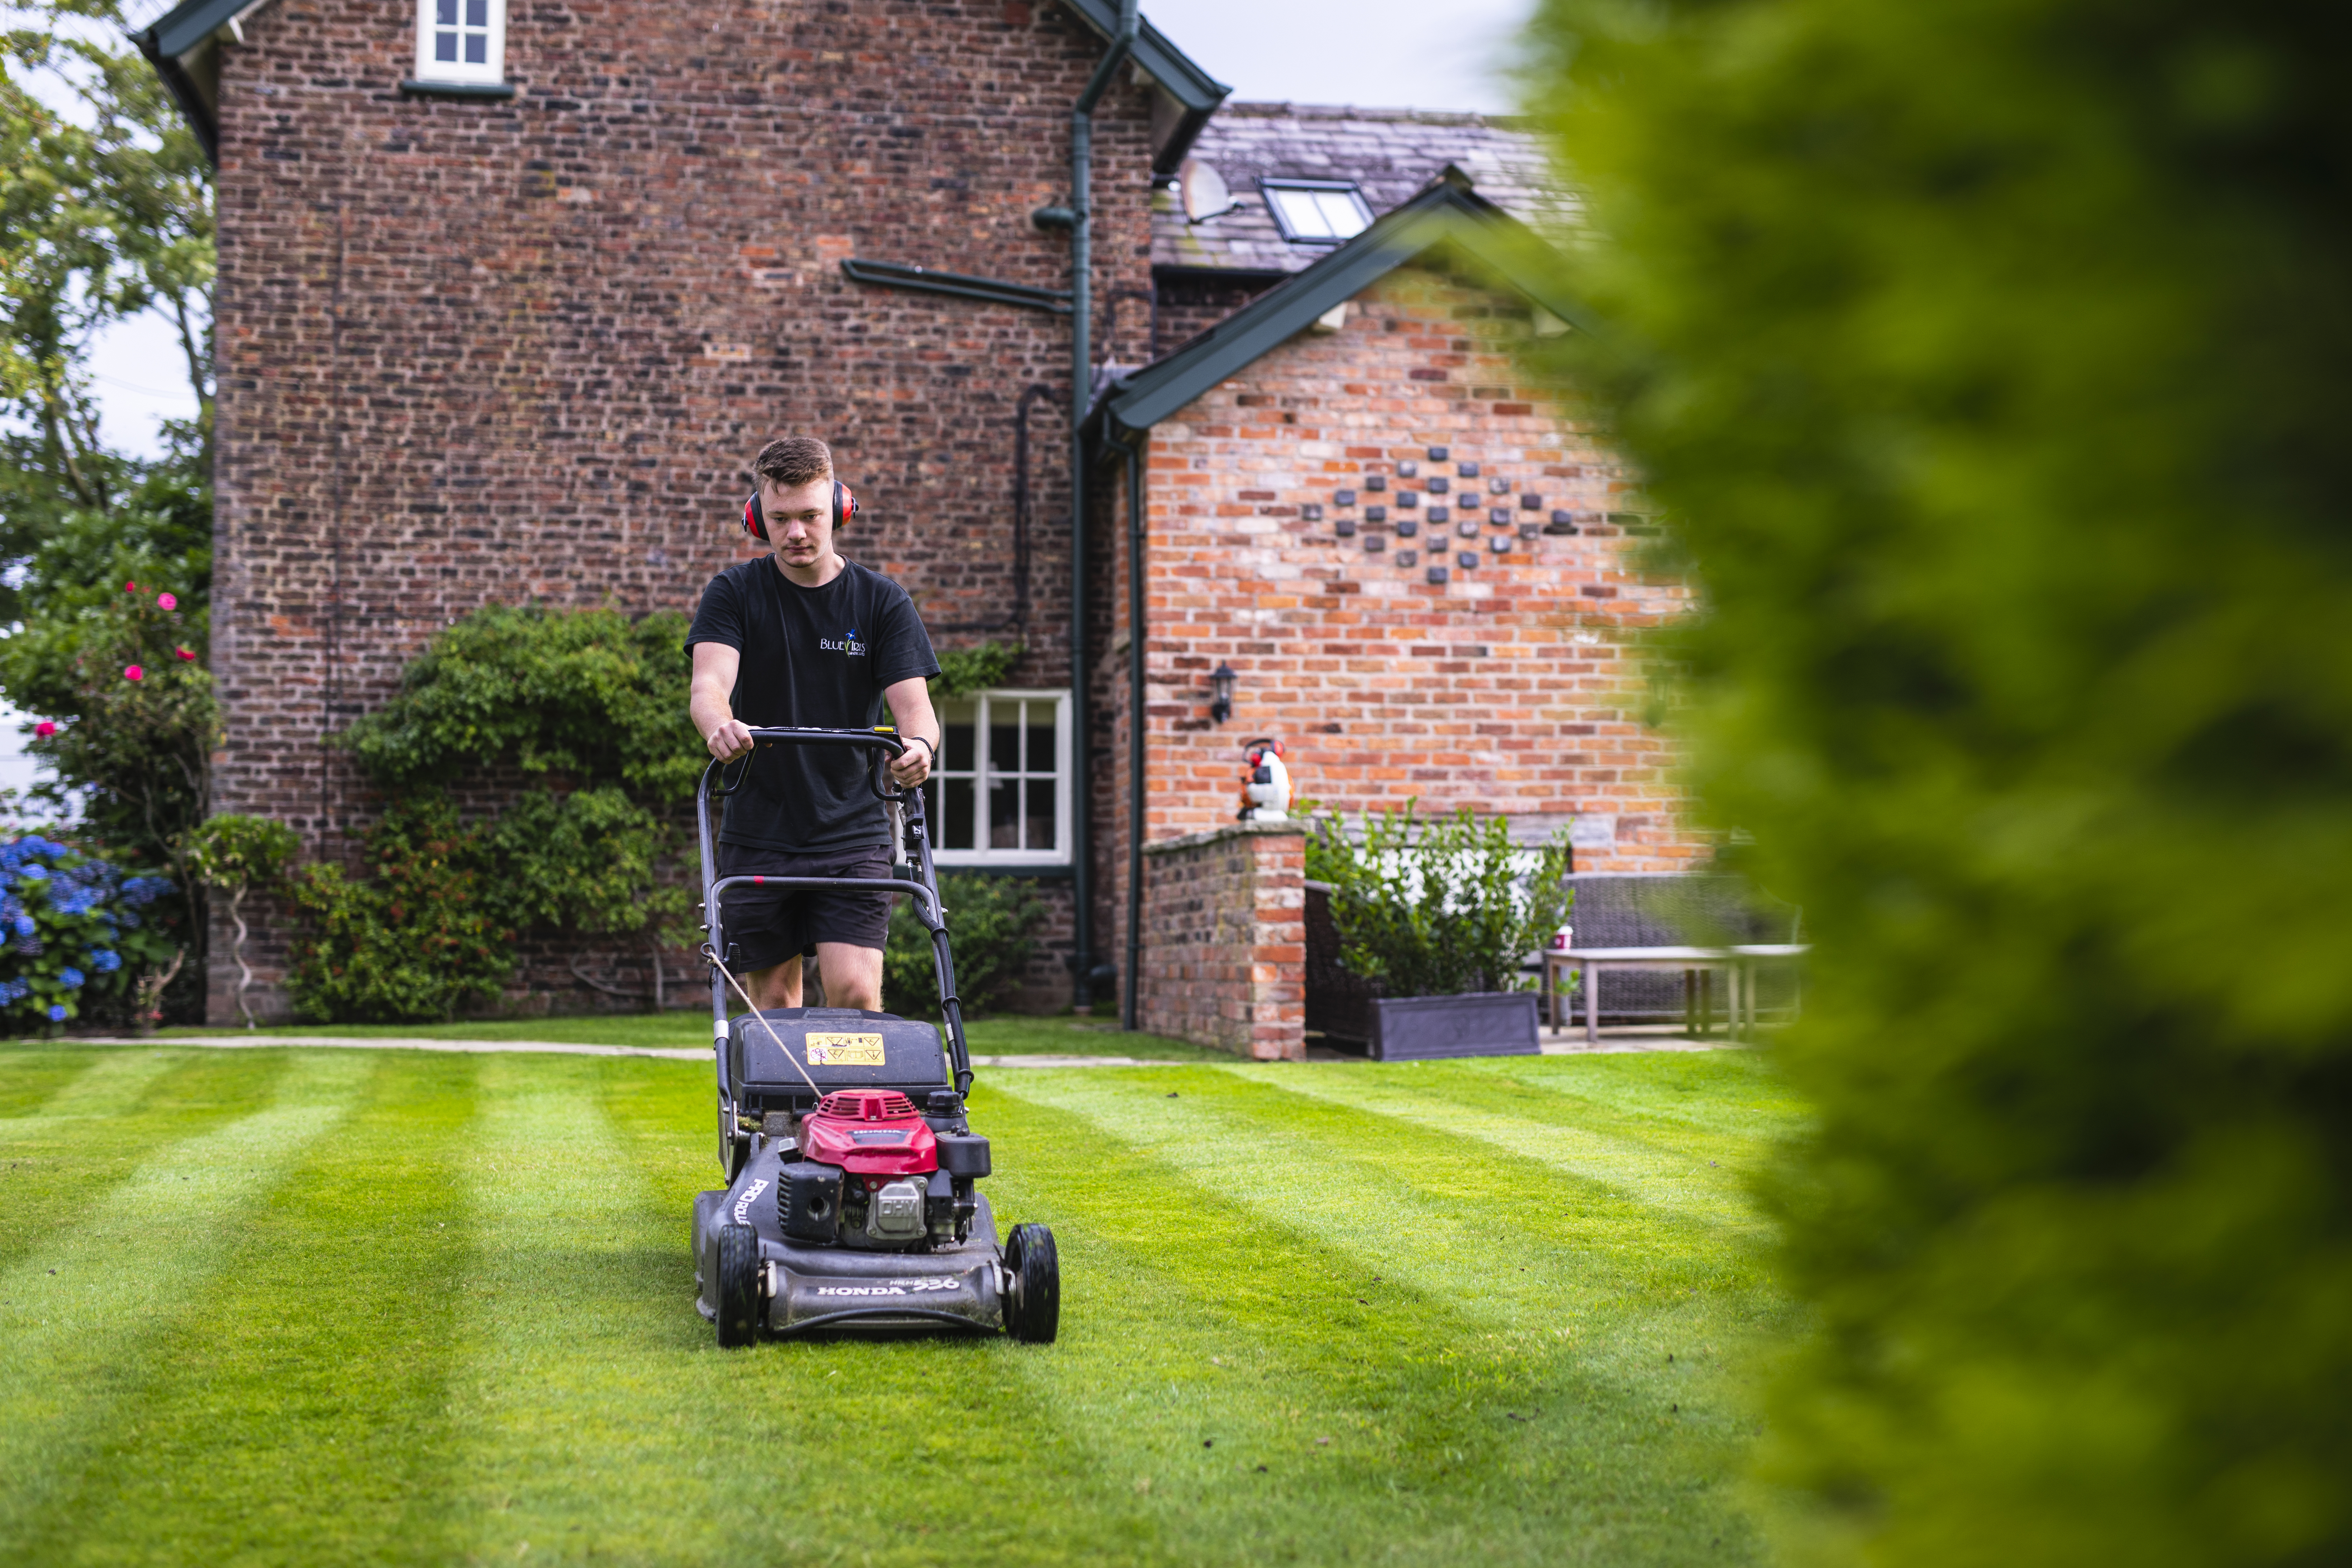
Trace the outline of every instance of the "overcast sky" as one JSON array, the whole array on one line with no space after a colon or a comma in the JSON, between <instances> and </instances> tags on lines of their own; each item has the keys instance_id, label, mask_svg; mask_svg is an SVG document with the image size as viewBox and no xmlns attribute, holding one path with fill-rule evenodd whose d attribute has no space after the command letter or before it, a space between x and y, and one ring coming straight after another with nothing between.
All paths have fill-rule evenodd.
<instances>
[{"instance_id":1,"label":"overcast sky","mask_svg":"<svg viewBox=\"0 0 2352 1568\"><path fill-rule=\"evenodd\" d=\"M1236 99L1391 108L1406 107L1505 112L1515 105L1496 68L1507 58L1511 39L1535 9L1531 0L1146 0L1142 13L1169 38L1211 73L1234 87Z\"/></svg>"}]
</instances>

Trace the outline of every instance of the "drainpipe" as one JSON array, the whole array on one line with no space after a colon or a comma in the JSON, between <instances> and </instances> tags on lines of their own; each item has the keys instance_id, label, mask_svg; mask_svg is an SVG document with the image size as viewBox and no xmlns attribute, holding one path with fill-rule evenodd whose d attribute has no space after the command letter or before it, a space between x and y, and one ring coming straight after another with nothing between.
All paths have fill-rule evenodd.
<instances>
[{"instance_id":1,"label":"drainpipe","mask_svg":"<svg viewBox=\"0 0 2352 1568\"><path fill-rule=\"evenodd\" d=\"M1073 390L1071 398L1072 572L1070 647L1074 752L1073 793L1076 1006L1090 1007L1095 976L1091 910L1088 672L1084 656L1087 598L1086 512L1087 457L1083 427L1092 397L1091 323L1091 210L1092 113L1130 51L1139 29L1138 0L1119 0L1118 29L1071 112L1071 205L1066 214L1037 214L1040 221L1066 220L1072 232Z\"/></svg>"},{"instance_id":2,"label":"drainpipe","mask_svg":"<svg viewBox=\"0 0 2352 1568\"><path fill-rule=\"evenodd\" d=\"M1145 819L1146 695L1144 469L1142 450L1131 446L1124 448L1129 522L1129 780L1126 954L1122 991L1122 1027L1129 1031L1138 1030Z\"/></svg>"}]
</instances>

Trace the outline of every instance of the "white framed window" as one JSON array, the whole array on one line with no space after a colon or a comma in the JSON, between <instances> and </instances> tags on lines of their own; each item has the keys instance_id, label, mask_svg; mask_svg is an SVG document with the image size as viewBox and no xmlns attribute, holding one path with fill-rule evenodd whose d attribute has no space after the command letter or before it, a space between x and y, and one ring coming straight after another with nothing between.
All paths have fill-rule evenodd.
<instances>
[{"instance_id":1,"label":"white framed window","mask_svg":"<svg viewBox=\"0 0 2352 1568\"><path fill-rule=\"evenodd\" d=\"M1346 241L1368 227L1372 218L1358 187L1353 183L1262 180L1261 192L1285 239L1294 243L1332 245Z\"/></svg>"},{"instance_id":2,"label":"white framed window","mask_svg":"<svg viewBox=\"0 0 2352 1568\"><path fill-rule=\"evenodd\" d=\"M506 0L417 0L416 80L432 83L502 84Z\"/></svg>"},{"instance_id":3,"label":"white framed window","mask_svg":"<svg viewBox=\"0 0 2352 1568\"><path fill-rule=\"evenodd\" d=\"M1070 863L1071 743L1067 690L993 690L942 700L937 706L944 739L939 767L926 786L936 859L942 866L1009 865L1059 866Z\"/></svg>"}]
</instances>

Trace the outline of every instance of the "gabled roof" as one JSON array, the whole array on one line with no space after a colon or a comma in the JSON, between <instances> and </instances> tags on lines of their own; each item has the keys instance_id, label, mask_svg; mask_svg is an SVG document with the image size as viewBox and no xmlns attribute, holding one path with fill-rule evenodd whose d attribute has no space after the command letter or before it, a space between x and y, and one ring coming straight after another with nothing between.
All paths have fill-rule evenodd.
<instances>
[{"instance_id":1,"label":"gabled roof","mask_svg":"<svg viewBox=\"0 0 2352 1568\"><path fill-rule=\"evenodd\" d=\"M1450 165L1423 192L1379 217L1368 228L1169 355L1116 383L1097 403L1091 417L1103 437L1120 441L1173 415L1228 377L1238 373L1384 275L1440 246L1452 246L1566 323L1590 331L1580 307L1557 281L1561 257L1534 231L1473 191L1468 175Z\"/></svg>"},{"instance_id":2,"label":"gabled roof","mask_svg":"<svg viewBox=\"0 0 2352 1568\"><path fill-rule=\"evenodd\" d=\"M183 0L131 37L157 71L210 157L216 157L220 35L226 30L235 36L244 16L268 0ZM1200 132L1232 89L1215 79L1144 19L1130 55L1135 65L1156 85L1151 126L1155 174L1171 174L1180 165ZM1108 39L1117 26L1118 12L1113 0L1062 0L1091 29Z\"/></svg>"},{"instance_id":3,"label":"gabled roof","mask_svg":"<svg viewBox=\"0 0 2352 1568\"><path fill-rule=\"evenodd\" d=\"M1233 89L1215 79L1166 38L1148 19L1140 19L1130 58L1160 89L1153 105L1151 137L1154 174L1164 177L1176 172L1202 128ZM1066 6L1099 36L1108 40L1117 27L1118 7L1110 0L1062 0Z\"/></svg>"},{"instance_id":4,"label":"gabled roof","mask_svg":"<svg viewBox=\"0 0 2352 1568\"><path fill-rule=\"evenodd\" d=\"M217 115L220 34L226 29L237 37L243 17L268 0L184 0L131 35L133 42L152 63L210 158L217 159Z\"/></svg>"},{"instance_id":5,"label":"gabled roof","mask_svg":"<svg viewBox=\"0 0 2352 1568\"><path fill-rule=\"evenodd\" d=\"M1449 163L1470 174L1480 195L1523 221L1545 228L1574 220L1579 206L1554 173L1532 128L1517 119L1460 112L1244 101L1224 103L1191 147L1190 162L1213 169L1234 205L1223 213L1190 222L1175 192L1156 193L1152 216L1152 265L1158 273L1286 274L1302 271L1328 252L1327 247L1286 240L1266 206L1259 182L1271 178L1354 183L1375 216L1410 200Z\"/></svg>"}]
</instances>

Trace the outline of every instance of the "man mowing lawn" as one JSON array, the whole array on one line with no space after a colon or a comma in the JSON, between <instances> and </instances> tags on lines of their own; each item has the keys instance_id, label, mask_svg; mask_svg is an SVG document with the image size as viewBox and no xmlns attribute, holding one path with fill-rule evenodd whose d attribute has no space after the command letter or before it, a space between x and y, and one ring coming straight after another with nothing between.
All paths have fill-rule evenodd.
<instances>
[{"instance_id":1,"label":"man mowing lawn","mask_svg":"<svg viewBox=\"0 0 2352 1568\"><path fill-rule=\"evenodd\" d=\"M899 785L913 788L927 779L940 737L926 682L940 670L911 597L895 582L837 553L835 533L857 511L856 500L835 476L828 446L810 437L772 440L755 458L756 489L744 506L745 531L774 552L722 571L707 587L686 645L694 661L688 711L714 759L730 763L751 752L753 727L872 728L887 704L908 748L889 766ZM728 802L719 841L719 876L888 878L889 829L869 787L867 756L849 748L771 748ZM736 889L726 895L723 913L736 969L759 1009L801 1006L803 957L817 958L831 1005L878 1012L889 900L881 893Z\"/></svg>"}]
</instances>

